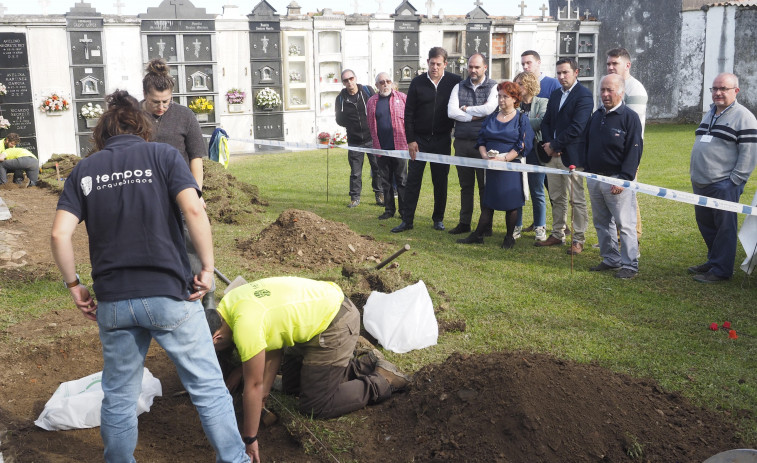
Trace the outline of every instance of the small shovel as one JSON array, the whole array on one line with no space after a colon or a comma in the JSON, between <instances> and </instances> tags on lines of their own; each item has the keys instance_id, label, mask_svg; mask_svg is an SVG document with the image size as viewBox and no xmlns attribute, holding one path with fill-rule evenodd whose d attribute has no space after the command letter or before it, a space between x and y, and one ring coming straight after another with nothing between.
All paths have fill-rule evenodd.
<instances>
[{"instance_id":1,"label":"small shovel","mask_svg":"<svg viewBox=\"0 0 757 463\"><path fill-rule=\"evenodd\" d=\"M232 281L230 280L216 268L214 266L214 272L227 286L224 292L224 295L228 294L231 290L248 283L242 276L238 276Z\"/></svg>"}]
</instances>

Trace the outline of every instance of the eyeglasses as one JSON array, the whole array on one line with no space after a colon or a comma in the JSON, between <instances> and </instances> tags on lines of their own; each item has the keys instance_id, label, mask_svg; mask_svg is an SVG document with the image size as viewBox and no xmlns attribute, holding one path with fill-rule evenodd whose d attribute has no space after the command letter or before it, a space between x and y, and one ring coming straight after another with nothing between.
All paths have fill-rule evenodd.
<instances>
[{"instance_id":1,"label":"eyeglasses","mask_svg":"<svg viewBox=\"0 0 757 463\"><path fill-rule=\"evenodd\" d=\"M391 84L392 82L391 80L387 79L388 80L383 80L377 81L377 84L380 85Z\"/></svg>"},{"instance_id":2,"label":"eyeglasses","mask_svg":"<svg viewBox=\"0 0 757 463\"><path fill-rule=\"evenodd\" d=\"M725 93L726 91L734 89L738 87L713 87L709 90L713 93L721 92Z\"/></svg>"},{"instance_id":3,"label":"eyeglasses","mask_svg":"<svg viewBox=\"0 0 757 463\"><path fill-rule=\"evenodd\" d=\"M354 80L356 78L353 76L351 77L350 77L342 79L342 82L345 84L349 82Z\"/></svg>"}]
</instances>

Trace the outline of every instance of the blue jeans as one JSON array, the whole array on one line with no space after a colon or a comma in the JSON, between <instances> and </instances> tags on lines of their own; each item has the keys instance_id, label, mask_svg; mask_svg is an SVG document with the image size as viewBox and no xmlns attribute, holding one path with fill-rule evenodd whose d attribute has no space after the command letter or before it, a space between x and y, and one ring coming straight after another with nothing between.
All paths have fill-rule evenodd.
<instances>
[{"instance_id":1,"label":"blue jeans","mask_svg":"<svg viewBox=\"0 0 757 463\"><path fill-rule=\"evenodd\" d=\"M144 360L152 339L156 340L176 366L180 378L199 414L206 435L216 452L216 462L249 462L237 425L231 397L224 383L202 306L199 302L179 301L165 296L109 302L99 300L97 316L104 360L102 387L104 394L101 412L101 434L105 448L105 462L135 463L133 453L137 443L137 425L136 404L141 388Z\"/></svg>"},{"instance_id":2,"label":"blue jeans","mask_svg":"<svg viewBox=\"0 0 757 463\"><path fill-rule=\"evenodd\" d=\"M544 183L546 174L542 173L528 173L527 175L530 195L532 203L533 217L533 227L546 226L546 202L544 190ZM516 226L522 226L522 208L519 208Z\"/></svg>"},{"instance_id":3,"label":"blue jeans","mask_svg":"<svg viewBox=\"0 0 757 463\"><path fill-rule=\"evenodd\" d=\"M709 272L719 277L732 278L734 271L735 256L737 247L738 218L736 213L699 206L695 206L695 216L698 227L708 249L707 258L707 264L711 265ZM738 202L744 189L744 183L736 185L729 178L703 187L693 186L693 192L696 194L734 202Z\"/></svg>"},{"instance_id":4,"label":"blue jeans","mask_svg":"<svg viewBox=\"0 0 757 463\"><path fill-rule=\"evenodd\" d=\"M586 179L589 192L594 223L600 247L600 253L604 263L612 267L620 267L638 271L638 241L636 233L636 196L633 190L626 188L619 194L611 194L612 185L591 179ZM620 235L620 248L618 244L618 231Z\"/></svg>"}]
</instances>

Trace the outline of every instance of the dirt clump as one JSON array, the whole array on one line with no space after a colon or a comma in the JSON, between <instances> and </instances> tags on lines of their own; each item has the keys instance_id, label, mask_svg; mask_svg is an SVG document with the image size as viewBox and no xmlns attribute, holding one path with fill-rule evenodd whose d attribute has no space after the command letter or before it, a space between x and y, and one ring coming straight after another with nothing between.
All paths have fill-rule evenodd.
<instances>
[{"instance_id":1,"label":"dirt clump","mask_svg":"<svg viewBox=\"0 0 757 463\"><path fill-rule=\"evenodd\" d=\"M290 209L281 213L275 222L261 231L260 235L244 240L239 240L237 246L245 256L265 261L277 263L286 267L319 269L349 263L374 262L386 254L388 246L367 235L359 235L351 230L346 224L327 220L311 212L294 209Z\"/></svg>"},{"instance_id":2,"label":"dirt clump","mask_svg":"<svg viewBox=\"0 0 757 463\"><path fill-rule=\"evenodd\" d=\"M547 355L518 352L500 352L480 355L454 354L441 364L428 365L416 373L410 390L405 394L396 394L385 406L365 408L348 423L353 442L349 458L359 461L405 461L424 462L447 461L486 462L667 462L702 461L722 451L741 446L735 426L719 415L694 406L677 394L666 392L654 381L611 372L598 366L561 360ZM339 423L332 421L335 433L344 431Z\"/></svg>"},{"instance_id":3,"label":"dirt clump","mask_svg":"<svg viewBox=\"0 0 757 463\"><path fill-rule=\"evenodd\" d=\"M267 203L260 198L258 187L241 181L227 171L220 163L203 159L204 174L203 185L203 196L207 205L206 211L211 222L234 224L246 223L247 219L255 214L256 210L255 206L267 206Z\"/></svg>"},{"instance_id":4,"label":"dirt clump","mask_svg":"<svg viewBox=\"0 0 757 463\"><path fill-rule=\"evenodd\" d=\"M42 187L48 188L58 193L62 191L64 183L60 178L64 179L68 177L75 166L82 158L76 155L68 154L53 154L49 160L41 166L38 185ZM59 168L56 171L56 162Z\"/></svg>"}]
</instances>

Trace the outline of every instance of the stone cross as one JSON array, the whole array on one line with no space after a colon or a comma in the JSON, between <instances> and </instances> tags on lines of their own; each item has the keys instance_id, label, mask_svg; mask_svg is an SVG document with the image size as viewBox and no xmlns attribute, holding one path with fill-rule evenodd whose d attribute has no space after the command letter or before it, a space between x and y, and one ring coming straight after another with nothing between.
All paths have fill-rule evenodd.
<instances>
[{"instance_id":1,"label":"stone cross","mask_svg":"<svg viewBox=\"0 0 757 463\"><path fill-rule=\"evenodd\" d=\"M261 37L262 46L263 44L262 50L265 55L267 52L267 46L269 42L269 38L268 40L267 36L263 35L262 39Z\"/></svg>"},{"instance_id":2,"label":"stone cross","mask_svg":"<svg viewBox=\"0 0 757 463\"><path fill-rule=\"evenodd\" d=\"M197 39L191 43L194 45L194 54L196 58L199 58L199 54L202 43Z\"/></svg>"},{"instance_id":3,"label":"stone cross","mask_svg":"<svg viewBox=\"0 0 757 463\"><path fill-rule=\"evenodd\" d=\"M87 34L84 34L83 38L78 41L84 44L85 55L85 59L88 60L90 56L89 51L89 43L93 42L93 40L92 39L87 37Z\"/></svg>"},{"instance_id":4,"label":"stone cross","mask_svg":"<svg viewBox=\"0 0 757 463\"><path fill-rule=\"evenodd\" d=\"M377 5L378 3L378 8L376 12L378 14L383 14L383 4L384 0L376 0Z\"/></svg>"},{"instance_id":5,"label":"stone cross","mask_svg":"<svg viewBox=\"0 0 757 463\"><path fill-rule=\"evenodd\" d=\"M7 7L6 7L2 4L0 4L0 17L3 17L5 15L5 11L7 11Z\"/></svg>"},{"instance_id":6,"label":"stone cross","mask_svg":"<svg viewBox=\"0 0 757 463\"><path fill-rule=\"evenodd\" d=\"M403 39L404 46L404 50L405 54L408 54L408 52L410 41L409 37L406 35Z\"/></svg>"},{"instance_id":7,"label":"stone cross","mask_svg":"<svg viewBox=\"0 0 757 463\"><path fill-rule=\"evenodd\" d=\"M427 17L432 17L432 11L434 7L434 1L432 0L427 0L425 3L425 4L427 11Z\"/></svg>"},{"instance_id":8,"label":"stone cross","mask_svg":"<svg viewBox=\"0 0 757 463\"><path fill-rule=\"evenodd\" d=\"M482 0L475 0L474 3L475 6L481 7L482 5Z\"/></svg>"},{"instance_id":9,"label":"stone cross","mask_svg":"<svg viewBox=\"0 0 757 463\"><path fill-rule=\"evenodd\" d=\"M157 42L157 44L159 47L158 53L161 58L164 58L164 54L166 43L167 42L164 42L162 38Z\"/></svg>"},{"instance_id":10,"label":"stone cross","mask_svg":"<svg viewBox=\"0 0 757 463\"><path fill-rule=\"evenodd\" d=\"M178 12L179 8L184 6L185 4L185 0L170 0L170 5L174 6L175 12L176 17L178 17Z\"/></svg>"},{"instance_id":11,"label":"stone cross","mask_svg":"<svg viewBox=\"0 0 757 463\"><path fill-rule=\"evenodd\" d=\"M565 43L565 53L569 53L569 48L570 44L573 40L573 37L569 35L568 35L564 37L563 40Z\"/></svg>"},{"instance_id":12,"label":"stone cross","mask_svg":"<svg viewBox=\"0 0 757 463\"><path fill-rule=\"evenodd\" d=\"M48 0L38 0L38 2L41 8L41 11L42 15L47 15L48 13L48 7L50 3L50 1Z\"/></svg>"},{"instance_id":13,"label":"stone cross","mask_svg":"<svg viewBox=\"0 0 757 463\"><path fill-rule=\"evenodd\" d=\"M585 20L589 20L588 19L591 13L590 12L587 8L584 13Z\"/></svg>"},{"instance_id":14,"label":"stone cross","mask_svg":"<svg viewBox=\"0 0 757 463\"><path fill-rule=\"evenodd\" d=\"M542 14L542 20L546 20L546 12L550 10L548 9L550 8L546 7L546 4L543 4L541 8L538 9L541 10Z\"/></svg>"},{"instance_id":15,"label":"stone cross","mask_svg":"<svg viewBox=\"0 0 757 463\"><path fill-rule=\"evenodd\" d=\"M518 6L520 7L521 11L520 17L525 16L525 9L527 6L524 1L525 0L521 0L520 4Z\"/></svg>"},{"instance_id":16,"label":"stone cross","mask_svg":"<svg viewBox=\"0 0 757 463\"><path fill-rule=\"evenodd\" d=\"M352 4L354 9L354 14L359 14L359 0L352 0Z\"/></svg>"},{"instance_id":17,"label":"stone cross","mask_svg":"<svg viewBox=\"0 0 757 463\"><path fill-rule=\"evenodd\" d=\"M127 5L124 4L124 3L119 0L118 0L112 5L116 8L117 12L117 15L122 15L122 8Z\"/></svg>"},{"instance_id":18,"label":"stone cross","mask_svg":"<svg viewBox=\"0 0 757 463\"><path fill-rule=\"evenodd\" d=\"M481 38L478 36L476 36L474 40L475 44L475 52L479 53L479 47L481 42Z\"/></svg>"}]
</instances>

